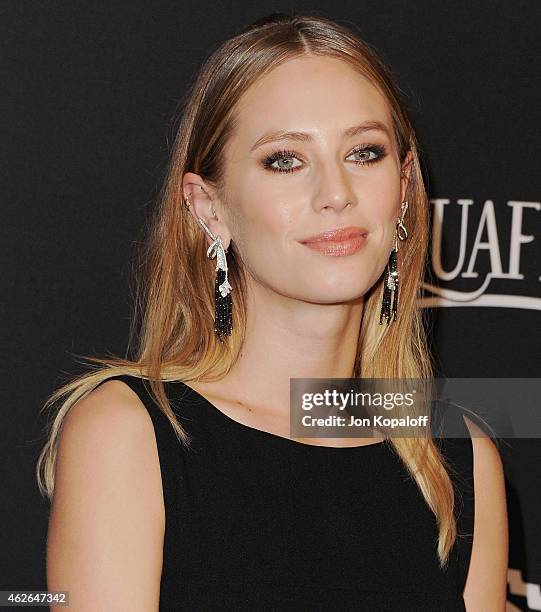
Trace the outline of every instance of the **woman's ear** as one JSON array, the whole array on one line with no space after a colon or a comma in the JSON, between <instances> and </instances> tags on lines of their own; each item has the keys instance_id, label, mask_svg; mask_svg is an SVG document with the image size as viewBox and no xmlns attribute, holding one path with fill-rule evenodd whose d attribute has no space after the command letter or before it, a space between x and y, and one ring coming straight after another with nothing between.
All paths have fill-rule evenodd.
<instances>
[{"instance_id":1,"label":"woman's ear","mask_svg":"<svg viewBox=\"0 0 541 612\"><path fill-rule=\"evenodd\" d=\"M231 241L231 235L227 224L218 211L220 204L218 197L212 189L208 187L201 177L194 173L189 172L184 175L183 182L183 194L184 200L190 204L189 211L203 233L205 229L200 225L199 220L203 221L214 236L220 236L225 250L228 248ZM208 244L212 244L212 239L206 233Z\"/></svg>"},{"instance_id":2,"label":"woman's ear","mask_svg":"<svg viewBox=\"0 0 541 612\"><path fill-rule=\"evenodd\" d=\"M413 154L410 148L401 166L400 177L401 175L401 202L405 201L408 186L410 181L413 164Z\"/></svg>"}]
</instances>

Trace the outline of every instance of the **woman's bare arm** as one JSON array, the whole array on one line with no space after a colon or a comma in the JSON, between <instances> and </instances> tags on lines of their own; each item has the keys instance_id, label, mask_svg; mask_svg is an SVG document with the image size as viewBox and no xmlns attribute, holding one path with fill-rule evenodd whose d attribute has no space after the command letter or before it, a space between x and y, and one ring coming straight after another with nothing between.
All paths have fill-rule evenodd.
<instances>
[{"instance_id":1,"label":"woman's bare arm","mask_svg":"<svg viewBox=\"0 0 541 612\"><path fill-rule=\"evenodd\" d=\"M466 421L472 435L474 462L475 527L471 559L464 594L464 601L468 612L504 612L506 605L506 593L508 562L508 524L504 474L502 463L497 446L482 430L466 417Z\"/></svg>"},{"instance_id":2,"label":"woman's bare arm","mask_svg":"<svg viewBox=\"0 0 541 612\"><path fill-rule=\"evenodd\" d=\"M47 589L68 591L70 608L74 612L102 610L128 611L132 612L158 610L165 518L160 467L153 425L149 414L135 393L124 382L112 380L104 383L76 404L65 418L58 448L55 489L50 517L47 546ZM56 606L51 610L64 610Z\"/></svg>"}]
</instances>

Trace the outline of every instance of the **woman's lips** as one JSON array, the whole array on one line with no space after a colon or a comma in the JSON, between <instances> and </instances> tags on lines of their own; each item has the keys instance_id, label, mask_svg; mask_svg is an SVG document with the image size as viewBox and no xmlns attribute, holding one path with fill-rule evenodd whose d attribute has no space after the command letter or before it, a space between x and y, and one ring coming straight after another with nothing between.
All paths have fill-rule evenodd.
<instances>
[{"instance_id":1,"label":"woman's lips","mask_svg":"<svg viewBox=\"0 0 541 612\"><path fill-rule=\"evenodd\" d=\"M305 246L317 251L323 254L331 256L347 256L356 253L365 243L367 238L367 234L357 234L346 239L340 240L335 239L331 240L320 240L312 242L300 242Z\"/></svg>"}]
</instances>

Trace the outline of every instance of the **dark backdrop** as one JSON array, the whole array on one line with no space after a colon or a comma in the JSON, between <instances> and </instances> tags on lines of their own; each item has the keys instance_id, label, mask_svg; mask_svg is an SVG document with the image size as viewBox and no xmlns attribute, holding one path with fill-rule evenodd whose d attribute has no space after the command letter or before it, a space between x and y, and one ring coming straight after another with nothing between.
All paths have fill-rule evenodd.
<instances>
[{"instance_id":1,"label":"dark backdrop","mask_svg":"<svg viewBox=\"0 0 541 612\"><path fill-rule=\"evenodd\" d=\"M455 377L539 377L540 361L540 292L539 99L540 4L534 0L457 2L365 1L272 3L154 2L50 2L6 0L0 4L2 168L1 190L2 208L2 344L5 377L2 387L2 485L2 589L45 590L45 542L49 504L38 495L33 469L43 441L44 417L37 414L46 397L70 375L82 371L73 354L125 354L130 312L129 263L154 201L168 155L177 105L203 60L218 43L258 17L274 10L315 11L353 27L390 63L405 97L425 155L427 185L431 199L443 212L443 249L436 248L423 304L433 315L435 352L440 375ZM511 545L509 601L521 609L541 610L541 538L538 527L541 509L540 440L512 440L504 456L509 496ZM468 211L463 263L459 260L463 207Z\"/></svg>"}]
</instances>

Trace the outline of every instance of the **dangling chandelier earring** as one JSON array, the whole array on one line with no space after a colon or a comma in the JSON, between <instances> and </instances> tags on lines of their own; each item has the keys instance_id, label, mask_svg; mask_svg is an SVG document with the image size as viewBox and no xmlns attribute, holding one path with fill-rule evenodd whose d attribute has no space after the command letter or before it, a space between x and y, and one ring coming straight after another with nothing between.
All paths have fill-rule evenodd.
<instances>
[{"instance_id":1,"label":"dangling chandelier earring","mask_svg":"<svg viewBox=\"0 0 541 612\"><path fill-rule=\"evenodd\" d=\"M385 317L388 325L392 317L395 322L397 318L399 279L397 264L398 244L398 240L402 241L406 239L408 235L406 228L403 222L405 214L408 208L408 202L404 201L401 205L401 216L397 219L394 247L391 251L384 281L384 287L382 304L379 323L382 324Z\"/></svg>"},{"instance_id":2,"label":"dangling chandelier earring","mask_svg":"<svg viewBox=\"0 0 541 612\"><path fill-rule=\"evenodd\" d=\"M225 336L230 336L232 332L232 301L231 292L232 288L228 280L228 271L226 253L220 235L214 236L202 219L198 217L198 222L213 242L209 247L207 251L207 256L210 260L216 257L215 300L215 323L214 330L219 340L223 342ZM189 208L191 204L186 196L186 207ZM215 219L217 219L215 209L211 209Z\"/></svg>"}]
</instances>

